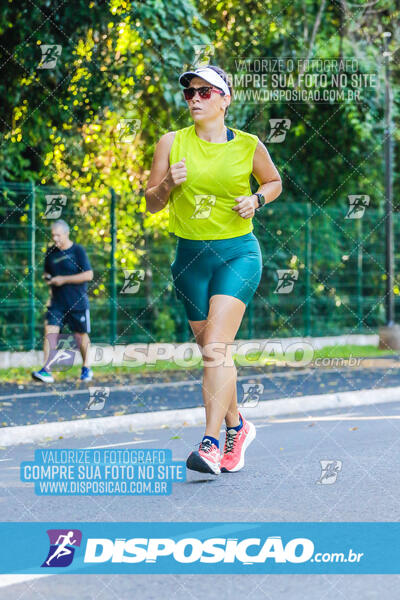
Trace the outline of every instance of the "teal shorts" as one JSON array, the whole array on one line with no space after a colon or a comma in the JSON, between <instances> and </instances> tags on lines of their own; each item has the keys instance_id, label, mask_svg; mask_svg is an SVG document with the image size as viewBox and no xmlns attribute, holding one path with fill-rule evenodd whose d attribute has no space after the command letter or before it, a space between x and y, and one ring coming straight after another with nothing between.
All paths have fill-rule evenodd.
<instances>
[{"instance_id":1,"label":"teal shorts","mask_svg":"<svg viewBox=\"0 0 400 600\"><path fill-rule=\"evenodd\" d=\"M189 320L197 321L207 319L210 299L214 294L222 294L235 297L243 301L247 305L252 298L260 282L262 273L262 256L258 240L254 234L252 232L233 238L213 240L191 240L178 237L175 259L171 266L171 270L175 289L176 297L183 302Z\"/></svg>"}]
</instances>

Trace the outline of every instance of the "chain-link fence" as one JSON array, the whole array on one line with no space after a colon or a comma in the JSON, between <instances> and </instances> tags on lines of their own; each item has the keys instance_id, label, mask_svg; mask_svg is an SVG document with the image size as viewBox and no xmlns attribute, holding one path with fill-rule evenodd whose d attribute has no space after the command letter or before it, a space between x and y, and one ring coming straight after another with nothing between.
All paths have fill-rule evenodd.
<instances>
[{"instance_id":1,"label":"chain-link fence","mask_svg":"<svg viewBox=\"0 0 400 600\"><path fill-rule=\"evenodd\" d=\"M82 194L73 191L29 184L8 183L0 185L0 349L13 351L41 348L45 309L49 296L48 287L42 277L45 252L51 241L50 224L57 218L64 218L71 226L71 239L85 246L94 271L94 279L89 285L93 342L119 344L143 342L186 341L192 337L182 305L175 297L170 270L177 240L166 232L142 229L143 214L133 213L131 229L120 211L125 210L113 190L105 189L103 195L95 194L89 201L81 202ZM384 213L359 202L354 209L346 197L338 208L325 208L308 203L288 204L279 199L256 214L254 232L260 241L264 266L261 284L247 309L237 339L372 332L385 320ZM400 226L399 216L394 214L395 240ZM121 236L120 216L124 230Z\"/></svg>"}]
</instances>

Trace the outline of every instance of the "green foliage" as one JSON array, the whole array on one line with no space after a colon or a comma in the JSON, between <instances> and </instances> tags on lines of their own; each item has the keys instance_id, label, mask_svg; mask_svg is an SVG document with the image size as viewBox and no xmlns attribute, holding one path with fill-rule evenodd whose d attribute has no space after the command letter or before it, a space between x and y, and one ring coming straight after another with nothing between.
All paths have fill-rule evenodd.
<instances>
[{"instance_id":1,"label":"green foliage","mask_svg":"<svg viewBox=\"0 0 400 600\"><path fill-rule=\"evenodd\" d=\"M169 307L167 307L161 312L159 312L154 324L155 326L155 335L156 339L160 342L169 342L175 338L175 322L171 314L171 311Z\"/></svg>"},{"instance_id":2,"label":"green foliage","mask_svg":"<svg viewBox=\"0 0 400 600\"><path fill-rule=\"evenodd\" d=\"M229 0L225 2L178 0L110 0L66 2L41 0L33 4L9 0L0 7L0 35L1 63L0 94L2 99L0 159L0 181L33 181L38 185L63 187L68 195L67 219L74 225L74 238L90 248L97 274L92 289L98 319L108 319L110 296L109 276L111 241L109 210L110 186L117 192L117 289L123 285L123 269L143 269L147 272L142 299L120 298L119 331L120 339L145 339L147 332L164 339L174 335L187 337L185 318L174 299L169 268L174 248L167 232L167 209L153 215L146 213L144 195L155 145L163 133L190 125L190 118L178 82L178 75L195 62L195 44L213 44L212 62L234 75L239 58L287 57L304 58L356 57L363 73L378 73L379 89L364 94L361 102L343 101L334 104L285 102L255 103L235 100L228 111L227 123L255 134L265 143L283 179L283 194L254 223L264 249L266 282L259 295L269 300L273 309L268 314L262 302L254 300L254 318L279 335L304 329L303 307L294 312L289 325L285 311L293 311L288 298L284 310L270 293L277 269L296 265L304 275L304 247L306 231L305 202L311 205L313 238L310 307L311 317L322 314L330 331L355 325L356 285L343 292L349 269L355 269L356 238L346 237L354 223L344 222L348 194L369 194L371 214L380 215L384 204L383 169L383 75L381 31L393 30L391 49L395 51L397 8L388 0L381 0L377 14L358 10L353 3L295 0L287 4L273 0ZM369 327L383 320L383 304L376 300L384 285L382 231L367 219L363 229L364 263L370 274L364 284ZM13 287L14 297L22 301L26 288L27 215L25 209L14 214L14 230L7 233L8 250L2 249L1 257L9 272L17 255L24 280ZM37 236L37 266L40 270L44 249L50 240L48 224L43 218L44 189L38 193ZM289 118L292 124L283 144L268 143L269 118ZM53 69L40 69L41 47L56 44L63 48ZM399 76L397 62L392 60L393 114L398 122ZM38 279L38 307L44 304L48 287ZM394 186L395 209L397 204L399 181L396 155ZM250 317L246 315L242 331L251 332ZM130 136L125 137L127 123L137 123ZM18 203L26 206L25 192L19 192ZM4 195L5 207L14 201L11 196ZM142 325L129 325L131 317Z\"/></svg>"}]
</instances>

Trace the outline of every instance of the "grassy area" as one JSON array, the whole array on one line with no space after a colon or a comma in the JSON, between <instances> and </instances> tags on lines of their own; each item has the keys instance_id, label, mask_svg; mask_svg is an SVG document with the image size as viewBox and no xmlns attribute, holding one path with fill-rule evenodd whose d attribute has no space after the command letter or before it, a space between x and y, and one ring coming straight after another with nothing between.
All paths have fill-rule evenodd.
<instances>
[{"instance_id":1,"label":"grassy area","mask_svg":"<svg viewBox=\"0 0 400 600\"><path fill-rule=\"evenodd\" d=\"M168 379L168 374L178 371L183 372L188 369L192 371L197 369L200 375L203 362L196 359L186 362L185 366L179 365L171 361L159 361L154 365L143 365L135 367L129 366L100 366L95 368L96 381L115 381L136 376L149 376L153 373L165 373L165 378ZM337 358L347 359L352 357L356 358L380 357L396 355L398 351L380 350L374 346L358 346L349 345L345 346L331 346L315 351L312 359ZM285 359L285 355L277 353L273 356L269 353L248 353L246 362L242 357L235 356L235 362L238 366L244 364L255 367L260 367L282 363ZM31 381L31 371L36 369L20 367L18 368L0 369L0 382L12 382L20 384L25 384ZM80 374L80 366L75 366L66 371L55 372L55 377L58 382L64 381L77 382ZM301 357L297 354L295 359L300 361Z\"/></svg>"},{"instance_id":2,"label":"grassy area","mask_svg":"<svg viewBox=\"0 0 400 600\"><path fill-rule=\"evenodd\" d=\"M372 345L361 346L347 345L345 346L328 346L316 351L315 355L319 358L332 357L348 358L352 356L355 357L376 357L397 355L399 351L393 350L381 350Z\"/></svg>"},{"instance_id":3,"label":"grassy area","mask_svg":"<svg viewBox=\"0 0 400 600\"><path fill-rule=\"evenodd\" d=\"M380 350L375 346L371 345L363 346L347 345L345 346L327 346L321 349L316 350L313 355L313 359L322 358L341 358L346 359L352 357L377 357L389 355L396 355L398 352L394 350ZM270 362L272 357L263 355L263 353L260 352L247 355L250 357ZM275 360L280 361L285 360L285 354L276 354ZM299 355L298 359L302 358Z\"/></svg>"},{"instance_id":4,"label":"grassy area","mask_svg":"<svg viewBox=\"0 0 400 600\"><path fill-rule=\"evenodd\" d=\"M187 368L196 368L196 365L190 366L190 362L186 368L177 365L171 361L157 361L156 365L143 365L138 367L116 366L100 366L94 368L96 380L117 380L124 376L139 375L144 375L154 373L177 371L183 371ZM22 367L5 369L0 369L0 382L13 382L25 384L32 380L30 372L41 369L39 367L26 368ZM52 372L57 382L78 380L80 375L81 370L81 366L75 366L65 371ZM197 362L197 367L200 371L202 365Z\"/></svg>"}]
</instances>

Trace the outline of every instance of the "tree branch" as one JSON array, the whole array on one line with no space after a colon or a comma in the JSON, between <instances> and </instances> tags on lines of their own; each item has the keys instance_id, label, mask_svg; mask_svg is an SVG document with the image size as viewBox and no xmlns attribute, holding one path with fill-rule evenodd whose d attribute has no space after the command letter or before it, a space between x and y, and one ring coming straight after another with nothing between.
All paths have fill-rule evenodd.
<instances>
[{"instance_id":1,"label":"tree branch","mask_svg":"<svg viewBox=\"0 0 400 600\"><path fill-rule=\"evenodd\" d=\"M311 55L316 36L318 30L321 22L323 12L326 4L326 0L322 0L319 9L314 25L310 40L309 46L305 63L304 62L299 72L302 74L304 73L305 66Z\"/></svg>"}]
</instances>

